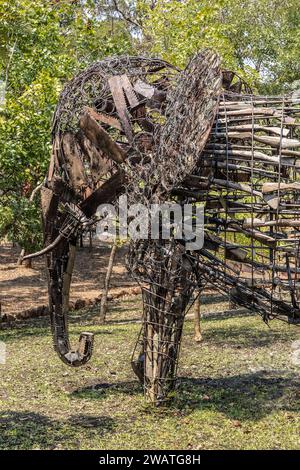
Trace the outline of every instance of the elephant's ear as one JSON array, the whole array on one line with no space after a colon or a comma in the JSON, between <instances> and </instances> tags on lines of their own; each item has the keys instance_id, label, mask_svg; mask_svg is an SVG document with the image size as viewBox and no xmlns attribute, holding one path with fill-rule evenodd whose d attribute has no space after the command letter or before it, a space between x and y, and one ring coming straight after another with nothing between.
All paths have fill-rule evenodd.
<instances>
[{"instance_id":1,"label":"elephant's ear","mask_svg":"<svg viewBox=\"0 0 300 470\"><path fill-rule=\"evenodd\" d=\"M219 56L212 51L206 49L193 57L183 72L178 77L177 83L167 97L166 116L166 121L161 133L157 155L157 164L161 170L161 180L165 191L169 191L194 170L211 131L217 111L220 93L222 88L222 76Z\"/></svg>"}]
</instances>

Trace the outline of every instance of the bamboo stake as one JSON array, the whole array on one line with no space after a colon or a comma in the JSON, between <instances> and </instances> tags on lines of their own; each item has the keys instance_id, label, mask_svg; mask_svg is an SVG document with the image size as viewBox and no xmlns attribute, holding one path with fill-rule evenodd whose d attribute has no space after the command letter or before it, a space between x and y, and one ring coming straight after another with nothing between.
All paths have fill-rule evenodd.
<instances>
[{"instance_id":1,"label":"bamboo stake","mask_svg":"<svg viewBox=\"0 0 300 470\"><path fill-rule=\"evenodd\" d=\"M200 325L201 315L201 307L200 294L199 294L195 302L194 311L194 340L197 342L201 342L202 340L201 323Z\"/></svg>"},{"instance_id":2,"label":"bamboo stake","mask_svg":"<svg viewBox=\"0 0 300 470\"><path fill-rule=\"evenodd\" d=\"M115 257L117 249L117 242L115 241L111 249L105 280L104 286L101 298L100 308L99 321L100 324L104 324L106 320L107 306L107 299L111 276L113 268L114 262Z\"/></svg>"}]
</instances>

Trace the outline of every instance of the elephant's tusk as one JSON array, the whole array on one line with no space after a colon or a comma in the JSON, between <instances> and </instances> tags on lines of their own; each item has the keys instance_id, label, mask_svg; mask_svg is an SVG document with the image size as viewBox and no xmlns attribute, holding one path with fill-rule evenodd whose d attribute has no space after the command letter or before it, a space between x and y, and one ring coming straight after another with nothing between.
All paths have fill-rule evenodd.
<instances>
[{"instance_id":1,"label":"elephant's tusk","mask_svg":"<svg viewBox=\"0 0 300 470\"><path fill-rule=\"evenodd\" d=\"M61 234L59 234L55 240L49 245L43 249L37 252L27 255L22 258L22 261L35 258L41 256L42 256L50 252L64 240L66 238Z\"/></svg>"}]
</instances>

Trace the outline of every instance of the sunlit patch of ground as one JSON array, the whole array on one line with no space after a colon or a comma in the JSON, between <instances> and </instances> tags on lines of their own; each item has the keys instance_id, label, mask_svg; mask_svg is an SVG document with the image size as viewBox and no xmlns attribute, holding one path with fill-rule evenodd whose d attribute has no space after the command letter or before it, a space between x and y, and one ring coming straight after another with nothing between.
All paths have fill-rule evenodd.
<instances>
[{"instance_id":1,"label":"sunlit patch of ground","mask_svg":"<svg viewBox=\"0 0 300 470\"><path fill-rule=\"evenodd\" d=\"M8 314L15 315L25 310L47 304L48 300L47 285L47 276L44 257L34 259L32 269L17 265L18 257L20 253L20 248L14 247L9 243L0 242L0 293L1 315ZM101 294L111 249L109 245L101 245L95 240L94 245L91 251L86 246L77 250L74 270L71 287L70 299L73 303L78 299L93 300ZM119 292L128 289L135 284L129 275L126 270L124 260L127 248L123 247L118 249L116 256L111 279L111 293Z\"/></svg>"}]
</instances>

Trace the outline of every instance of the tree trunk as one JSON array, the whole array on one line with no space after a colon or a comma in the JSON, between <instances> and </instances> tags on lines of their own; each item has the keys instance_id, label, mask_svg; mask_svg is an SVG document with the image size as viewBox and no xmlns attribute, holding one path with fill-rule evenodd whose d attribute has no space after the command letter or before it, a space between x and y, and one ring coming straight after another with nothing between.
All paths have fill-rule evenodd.
<instances>
[{"instance_id":1,"label":"tree trunk","mask_svg":"<svg viewBox=\"0 0 300 470\"><path fill-rule=\"evenodd\" d=\"M23 258L25 255L25 250L24 247L21 251L21 252L18 258L17 263L18 266L22 265L23 259Z\"/></svg>"},{"instance_id":2,"label":"tree trunk","mask_svg":"<svg viewBox=\"0 0 300 470\"><path fill-rule=\"evenodd\" d=\"M24 248L22 249L17 261L17 266L21 266L22 265L26 268L32 269L32 259L23 260L23 259L26 255L27 254Z\"/></svg>"},{"instance_id":3,"label":"tree trunk","mask_svg":"<svg viewBox=\"0 0 300 470\"><path fill-rule=\"evenodd\" d=\"M200 309L201 307L200 296L199 294L195 302L194 317L194 331L195 335L194 336L194 340L197 342L201 342L202 340L201 328L200 323L201 316Z\"/></svg>"},{"instance_id":4,"label":"tree trunk","mask_svg":"<svg viewBox=\"0 0 300 470\"><path fill-rule=\"evenodd\" d=\"M89 252L92 252L93 244L92 236L92 232L93 231L89 230Z\"/></svg>"},{"instance_id":5,"label":"tree trunk","mask_svg":"<svg viewBox=\"0 0 300 470\"><path fill-rule=\"evenodd\" d=\"M106 318L107 304L107 299L110 282L110 280L113 268L115 255L117 250L117 244L115 241L114 243L111 250L108 266L106 274L104 287L101 299L100 310L99 322L102 324L105 323Z\"/></svg>"},{"instance_id":6,"label":"tree trunk","mask_svg":"<svg viewBox=\"0 0 300 470\"><path fill-rule=\"evenodd\" d=\"M32 202L34 201L34 198L38 191L42 189L43 183L39 183L33 190L30 196L29 201ZM22 249L17 261L17 265L19 266L23 264L23 259L26 253L24 248ZM30 258L29 260L25 260L24 265L27 268L32 268L32 261Z\"/></svg>"},{"instance_id":7,"label":"tree trunk","mask_svg":"<svg viewBox=\"0 0 300 470\"><path fill-rule=\"evenodd\" d=\"M32 268L32 259L27 259L29 260L25 260L24 263L24 267L30 269Z\"/></svg>"}]
</instances>

